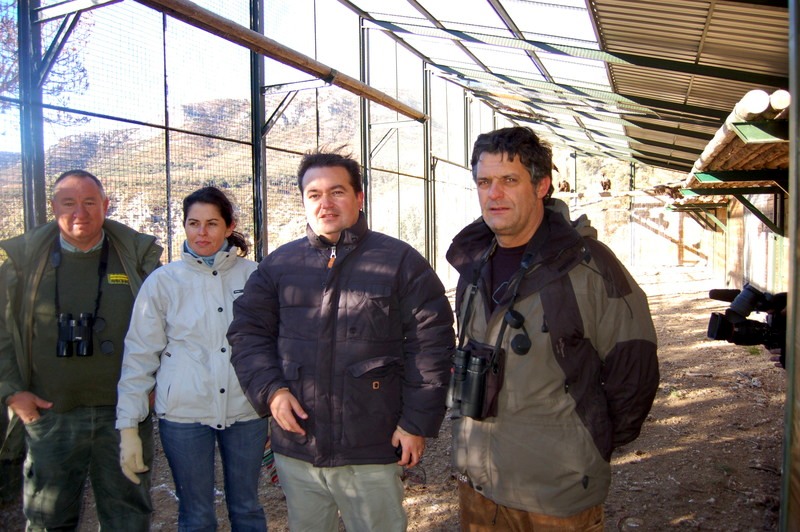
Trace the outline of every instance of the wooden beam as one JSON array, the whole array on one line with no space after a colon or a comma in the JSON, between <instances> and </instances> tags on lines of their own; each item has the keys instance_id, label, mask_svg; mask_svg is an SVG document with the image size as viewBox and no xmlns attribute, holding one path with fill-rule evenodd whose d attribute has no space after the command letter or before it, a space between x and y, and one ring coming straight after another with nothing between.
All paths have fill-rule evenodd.
<instances>
[{"instance_id":1,"label":"wooden beam","mask_svg":"<svg viewBox=\"0 0 800 532\"><path fill-rule=\"evenodd\" d=\"M350 92L391 109L409 118L422 122L428 119L427 115L388 95L371 87L357 79L353 78L277 42L263 35L201 7L187 0L135 0L139 3L246 48L256 53L275 60L330 83Z\"/></svg>"}]
</instances>

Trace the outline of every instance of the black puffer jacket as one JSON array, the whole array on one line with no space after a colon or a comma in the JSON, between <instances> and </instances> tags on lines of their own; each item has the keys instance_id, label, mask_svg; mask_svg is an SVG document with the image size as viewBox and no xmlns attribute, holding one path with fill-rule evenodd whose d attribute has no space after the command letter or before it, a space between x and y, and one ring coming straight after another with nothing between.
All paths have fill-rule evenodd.
<instances>
[{"instance_id":1,"label":"black puffer jacket","mask_svg":"<svg viewBox=\"0 0 800 532\"><path fill-rule=\"evenodd\" d=\"M390 439L397 424L412 434L435 437L443 419L453 343L453 314L440 281L426 260L407 243L369 230L362 214L356 224L341 234L333 267L327 268L333 245L307 229L307 237L284 245L264 259L246 284L243 295L234 303L234 318L227 335L233 350L231 360L247 397L262 416L269 415L268 400L280 387L288 387L309 415L308 420L297 420L306 431L306 436L283 431L276 423L272 424L272 447L276 452L323 467L353 464L385 464L397 461Z\"/></svg>"}]
</instances>

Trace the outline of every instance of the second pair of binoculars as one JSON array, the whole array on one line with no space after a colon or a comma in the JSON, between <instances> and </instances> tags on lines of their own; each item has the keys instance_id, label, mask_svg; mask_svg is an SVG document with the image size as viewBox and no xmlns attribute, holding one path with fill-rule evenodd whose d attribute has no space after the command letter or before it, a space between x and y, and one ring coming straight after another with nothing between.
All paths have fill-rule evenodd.
<instances>
[{"instance_id":1,"label":"second pair of binoculars","mask_svg":"<svg viewBox=\"0 0 800 532\"><path fill-rule=\"evenodd\" d=\"M58 326L57 357L70 357L74 355L81 357L91 356L93 353L93 335L94 317L92 313L83 313L79 314L78 318L74 319L72 314L68 313L61 313L58 317Z\"/></svg>"}]
</instances>

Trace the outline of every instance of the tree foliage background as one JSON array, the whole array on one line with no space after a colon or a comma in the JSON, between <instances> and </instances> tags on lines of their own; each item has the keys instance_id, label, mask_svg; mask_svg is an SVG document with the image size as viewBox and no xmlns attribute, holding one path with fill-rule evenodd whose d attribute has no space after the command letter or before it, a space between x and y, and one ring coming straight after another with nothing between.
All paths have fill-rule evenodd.
<instances>
[{"instance_id":1,"label":"tree foliage background","mask_svg":"<svg viewBox=\"0 0 800 532\"><path fill-rule=\"evenodd\" d=\"M91 32L92 22L90 13L84 13L48 73L42 87L43 95L49 104L60 107L68 106L71 95L85 92L88 88L89 78L82 55ZM20 83L18 29L17 21L18 13L18 1L0 0L0 95L13 99L19 98ZM60 20L41 23L42 49L47 50L58 28ZM65 124L80 122L85 120L61 111L45 114L45 121ZM0 99L0 112L6 112L14 103L6 99Z\"/></svg>"}]
</instances>

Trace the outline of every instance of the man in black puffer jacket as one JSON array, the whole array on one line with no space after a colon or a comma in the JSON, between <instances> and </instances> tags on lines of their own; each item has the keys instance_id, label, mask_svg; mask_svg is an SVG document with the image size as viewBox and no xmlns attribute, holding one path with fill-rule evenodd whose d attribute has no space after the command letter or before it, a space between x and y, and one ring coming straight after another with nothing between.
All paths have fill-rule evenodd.
<instances>
[{"instance_id":1,"label":"man in black puffer jacket","mask_svg":"<svg viewBox=\"0 0 800 532\"><path fill-rule=\"evenodd\" d=\"M307 236L279 248L263 260L234 304L234 318L227 335L233 350L231 360L247 397L262 416L272 415L272 444L281 485L286 493L291 530L337 531L339 511L349 531L405 531L407 521L403 507L402 466L414 467L423 455L426 437L436 437L443 420L454 338L453 315L440 280L425 259L407 243L369 229L361 209L364 197L359 166L353 158L335 153L306 154L297 173L308 222Z\"/></svg>"}]
</instances>

